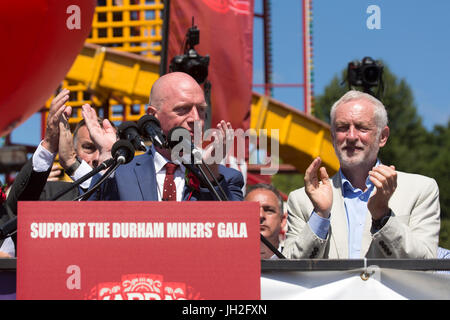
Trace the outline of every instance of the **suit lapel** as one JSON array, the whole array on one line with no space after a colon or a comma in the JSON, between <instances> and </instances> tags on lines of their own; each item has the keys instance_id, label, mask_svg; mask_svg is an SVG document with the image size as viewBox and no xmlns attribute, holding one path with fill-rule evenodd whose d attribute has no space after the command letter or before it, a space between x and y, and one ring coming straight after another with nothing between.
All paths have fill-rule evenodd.
<instances>
[{"instance_id":1,"label":"suit lapel","mask_svg":"<svg viewBox=\"0 0 450 320\"><path fill-rule=\"evenodd\" d=\"M331 213L331 217L330 221L332 233L331 234L331 241L333 241L337 251L337 255L339 259L344 259L348 258L348 228L347 219L344 202L342 194L342 190L340 174L338 173L332 177L333 203ZM341 256L340 251L343 256Z\"/></svg>"},{"instance_id":2,"label":"suit lapel","mask_svg":"<svg viewBox=\"0 0 450 320\"><path fill-rule=\"evenodd\" d=\"M154 163L154 157L151 148L150 151L143 156L142 155L136 163L135 162L134 172L136 176L138 187L144 201L158 201L158 195L156 175ZM183 192L183 201L187 201L189 197L190 193L190 189L185 185ZM196 200L195 191L190 200Z\"/></svg>"},{"instance_id":3,"label":"suit lapel","mask_svg":"<svg viewBox=\"0 0 450 320\"><path fill-rule=\"evenodd\" d=\"M136 163L134 170L137 180L140 192L144 201L158 201L157 186L156 176L152 152L146 153L146 157L142 157Z\"/></svg>"}]
</instances>

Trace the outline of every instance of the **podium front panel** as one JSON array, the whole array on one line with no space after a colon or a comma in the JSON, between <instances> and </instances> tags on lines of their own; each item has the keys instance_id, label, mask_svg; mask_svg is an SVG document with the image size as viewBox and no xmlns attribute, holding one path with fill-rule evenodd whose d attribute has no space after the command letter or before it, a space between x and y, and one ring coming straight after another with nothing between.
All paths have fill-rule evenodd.
<instances>
[{"instance_id":1,"label":"podium front panel","mask_svg":"<svg viewBox=\"0 0 450 320\"><path fill-rule=\"evenodd\" d=\"M132 299L260 299L259 208L258 203L246 202L19 202L18 226L17 299L105 299L109 300Z\"/></svg>"}]
</instances>

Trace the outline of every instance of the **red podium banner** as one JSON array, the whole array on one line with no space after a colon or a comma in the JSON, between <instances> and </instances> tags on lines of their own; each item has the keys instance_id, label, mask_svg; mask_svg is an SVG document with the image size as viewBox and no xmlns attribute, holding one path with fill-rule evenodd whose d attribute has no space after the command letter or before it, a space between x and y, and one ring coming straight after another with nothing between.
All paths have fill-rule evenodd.
<instances>
[{"instance_id":1,"label":"red podium banner","mask_svg":"<svg viewBox=\"0 0 450 320\"><path fill-rule=\"evenodd\" d=\"M51 202L20 202L18 220L17 299L80 299L112 300L147 299L151 300L206 299L216 300L229 299L260 299L259 208L256 203L247 202Z\"/></svg>"}]
</instances>

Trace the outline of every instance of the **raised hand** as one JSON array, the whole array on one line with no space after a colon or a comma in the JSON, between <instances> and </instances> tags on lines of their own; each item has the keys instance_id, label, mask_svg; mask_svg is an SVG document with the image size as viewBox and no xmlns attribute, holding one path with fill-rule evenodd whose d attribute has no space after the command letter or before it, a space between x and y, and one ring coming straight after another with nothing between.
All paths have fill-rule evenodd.
<instances>
[{"instance_id":1,"label":"raised hand","mask_svg":"<svg viewBox=\"0 0 450 320\"><path fill-rule=\"evenodd\" d=\"M59 144L59 123L63 118L63 114L66 114L66 116L70 116L71 111L71 107L65 105L69 98L69 90L63 89L52 101L48 114L45 133L45 134L42 146L52 153L58 152Z\"/></svg>"},{"instance_id":2,"label":"raised hand","mask_svg":"<svg viewBox=\"0 0 450 320\"><path fill-rule=\"evenodd\" d=\"M0 252L0 258L12 258L8 253L1 251Z\"/></svg>"},{"instance_id":3,"label":"raised hand","mask_svg":"<svg viewBox=\"0 0 450 320\"><path fill-rule=\"evenodd\" d=\"M389 214L389 208L388 204L389 200L396 189L397 185L397 174L394 166L379 165L379 166L373 168L369 173L369 178L371 182L375 185L375 191L373 195L369 198L368 203L368 208L374 220L378 220L385 216Z\"/></svg>"},{"instance_id":4,"label":"raised hand","mask_svg":"<svg viewBox=\"0 0 450 320\"><path fill-rule=\"evenodd\" d=\"M59 179L59 177L62 173L62 168L57 164L53 164L52 168L47 179L47 181L58 181Z\"/></svg>"},{"instance_id":5,"label":"raised hand","mask_svg":"<svg viewBox=\"0 0 450 320\"><path fill-rule=\"evenodd\" d=\"M230 122L226 122L222 119L217 125L216 129L212 131L211 136L207 138L214 142L210 144L205 148L202 157L203 161L208 164L213 174L217 177L219 176L219 165L226 156L226 150L227 144L233 143L234 136L233 135L233 130ZM208 177L211 179L213 177Z\"/></svg>"},{"instance_id":6,"label":"raised hand","mask_svg":"<svg viewBox=\"0 0 450 320\"><path fill-rule=\"evenodd\" d=\"M59 132L60 130L59 139L59 162L64 169L66 170L75 163L76 159L76 154L75 149L73 143L73 139L69 124L67 119L64 117L59 123Z\"/></svg>"},{"instance_id":7,"label":"raised hand","mask_svg":"<svg viewBox=\"0 0 450 320\"><path fill-rule=\"evenodd\" d=\"M89 104L82 105L82 114L84 119L91 138L94 143L99 151L99 164L111 157L111 150L112 146L117 140L117 136L115 128L111 124L108 119L104 119L102 125L99 124L96 112Z\"/></svg>"},{"instance_id":8,"label":"raised hand","mask_svg":"<svg viewBox=\"0 0 450 320\"><path fill-rule=\"evenodd\" d=\"M321 159L318 157L313 160L313 161L307 169L304 176L305 188L306 193L313 204L315 212L319 215L324 218L328 218L329 217L333 201L333 196L331 184L329 177L325 168L324 167L320 167L321 163ZM320 172L320 178L319 180L318 171Z\"/></svg>"}]
</instances>

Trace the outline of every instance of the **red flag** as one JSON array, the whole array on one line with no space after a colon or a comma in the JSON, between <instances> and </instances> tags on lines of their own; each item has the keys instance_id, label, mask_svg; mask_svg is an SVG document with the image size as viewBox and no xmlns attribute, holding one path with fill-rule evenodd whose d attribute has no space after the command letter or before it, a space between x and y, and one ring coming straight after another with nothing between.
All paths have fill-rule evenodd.
<instances>
[{"instance_id":1,"label":"red flag","mask_svg":"<svg viewBox=\"0 0 450 320\"><path fill-rule=\"evenodd\" d=\"M196 1L172 0L170 4L168 57L168 65L174 56L184 54L184 44L188 29L192 27L192 21L194 17L194 24L200 31L200 43L194 47L198 54L202 56L209 55L210 59L207 79L211 82L212 128L222 119L231 122L233 128L248 129L249 123L252 92L252 48L253 16L254 0L241 1L235 0L200 0Z\"/></svg>"}]
</instances>

